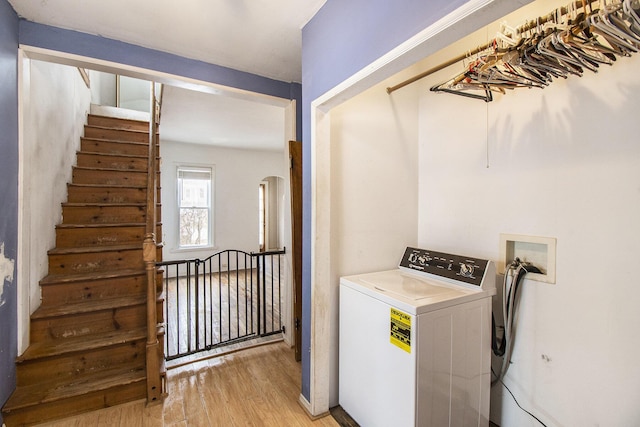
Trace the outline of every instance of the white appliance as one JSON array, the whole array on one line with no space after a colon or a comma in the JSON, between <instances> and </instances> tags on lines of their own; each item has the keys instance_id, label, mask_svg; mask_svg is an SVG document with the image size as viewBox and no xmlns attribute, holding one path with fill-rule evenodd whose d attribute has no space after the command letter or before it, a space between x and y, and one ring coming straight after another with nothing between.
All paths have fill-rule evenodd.
<instances>
[{"instance_id":1,"label":"white appliance","mask_svg":"<svg viewBox=\"0 0 640 427\"><path fill-rule=\"evenodd\" d=\"M339 404L362 427L443 426L489 426L491 339L491 298L495 293L495 265L490 261L414 248L407 248L398 269L344 277L340 281Z\"/></svg>"}]
</instances>

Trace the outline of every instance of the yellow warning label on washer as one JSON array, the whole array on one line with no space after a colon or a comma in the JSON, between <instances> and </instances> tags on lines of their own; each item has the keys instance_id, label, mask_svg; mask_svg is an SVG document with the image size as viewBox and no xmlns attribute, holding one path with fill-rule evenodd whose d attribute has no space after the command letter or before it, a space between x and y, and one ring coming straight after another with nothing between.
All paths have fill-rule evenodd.
<instances>
[{"instance_id":1,"label":"yellow warning label on washer","mask_svg":"<svg viewBox=\"0 0 640 427\"><path fill-rule=\"evenodd\" d=\"M400 348L409 353L411 353L411 316L401 311L391 308L390 313L390 343Z\"/></svg>"}]
</instances>

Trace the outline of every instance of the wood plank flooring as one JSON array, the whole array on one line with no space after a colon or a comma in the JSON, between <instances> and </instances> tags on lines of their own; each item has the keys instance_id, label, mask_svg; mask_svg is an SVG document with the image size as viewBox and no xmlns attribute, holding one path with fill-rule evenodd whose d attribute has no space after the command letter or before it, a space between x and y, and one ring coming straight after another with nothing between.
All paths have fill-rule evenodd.
<instances>
[{"instance_id":1,"label":"wood plank flooring","mask_svg":"<svg viewBox=\"0 0 640 427\"><path fill-rule=\"evenodd\" d=\"M330 416L312 421L299 404L301 368L294 360L294 352L285 342L275 342L168 371L168 396L162 404L147 407L143 400L40 425L44 427L84 427L95 426L132 427L182 427L201 426L205 427L266 426L294 426L339 427L338 423Z\"/></svg>"}]
</instances>

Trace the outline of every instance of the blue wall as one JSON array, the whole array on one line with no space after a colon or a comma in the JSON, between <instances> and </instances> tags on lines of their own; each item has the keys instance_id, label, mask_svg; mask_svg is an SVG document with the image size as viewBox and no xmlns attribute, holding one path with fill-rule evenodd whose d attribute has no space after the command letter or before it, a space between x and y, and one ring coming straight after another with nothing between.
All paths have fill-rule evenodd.
<instances>
[{"instance_id":1,"label":"blue wall","mask_svg":"<svg viewBox=\"0 0 640 427\"><path fill-rule=\"evenodd\" d=\"M303 125L303 197L303 308L302 395L310 400L310 330L311 288L311 161L310 103L315 99L446 15L464 4L465 0L327 0L326 4L303 29L302 73Z\"/></svg>"},{"instance_id":2,"label":"blue wall","mask_svg":"<svg viewBox=\"0 0 640 427\"><path fill-rule=\"evenodd\" d=\"M21 44L70 53L163 72L167 73L277 97L288 99L292 93L292 84L263 77L204 62L191 59L106 38L31 22L22 20L20 24L19 39Z\"/></svg>"},{"instance_id":3,"label":"blue wall","mask_svg":"<svg viewBox=\"0 0 640 427\"><path fill-rule=\"evenodd\" d=\"M18 96L17 91L18 17L6 0L0 0L0 170L0 236L0 244L4 243L4 257L15 260L17 252L18 210ZM0 276L0 281L4 281L4 292L0 297L0 407L4 404L15 387L16 382L15 361L17 350L17 279L10 282ZM0 425L3 418L0 413Z\"/></svg>"}]
</instances>

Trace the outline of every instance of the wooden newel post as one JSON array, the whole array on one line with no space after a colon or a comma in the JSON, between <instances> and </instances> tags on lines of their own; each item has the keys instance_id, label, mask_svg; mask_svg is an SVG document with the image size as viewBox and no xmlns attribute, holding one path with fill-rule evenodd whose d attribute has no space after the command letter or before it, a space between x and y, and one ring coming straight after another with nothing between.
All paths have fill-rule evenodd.
<instances>
[{"instance_id":1,"label":"wooden newel post","mask_svg":"<svg viewBox=\"0 0 640 427\"><path fill-rule=\"evenodd\" d=\"M147 281L147 331L146 354L147 400L147 404L162 401L164 394L163 372L164 360L163 348L158 341L159 329L157 314L157 295L156 276L157 272L156 265L157 258L156 225L156 198L158 186L156 180L156 150L157 136L155 84L151 81L151 104L149 126L149 145L147 185L146 232L143 243L143 260L145 265Z\"/></svg>"},{"instance_id":2,"label":"wooden newel post","mask_svg":"<svg viewBox=\"0 0 640 427\"><path fill-rule=\"evenodd\" d=\"M152 403L161 400L163 393L163 387L161 375L162 354L158 339L158 329L156 307L156 242L154 233L150 233L145 235L143 246L143 255L146 268L147 282L147 331L146 354L147 394L147 403Z\"/></svg>"}]
</instances>

